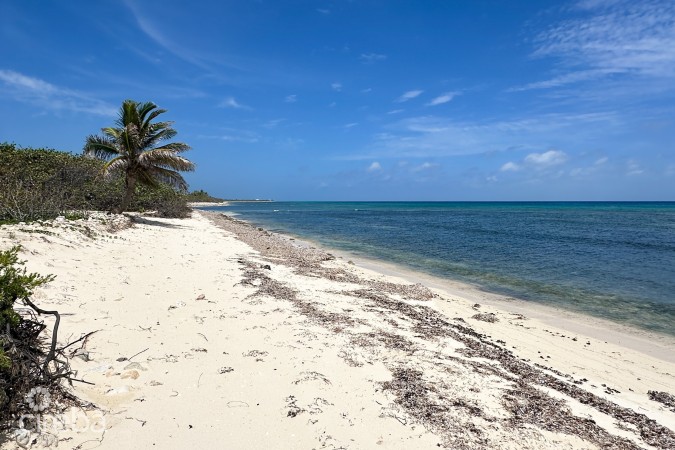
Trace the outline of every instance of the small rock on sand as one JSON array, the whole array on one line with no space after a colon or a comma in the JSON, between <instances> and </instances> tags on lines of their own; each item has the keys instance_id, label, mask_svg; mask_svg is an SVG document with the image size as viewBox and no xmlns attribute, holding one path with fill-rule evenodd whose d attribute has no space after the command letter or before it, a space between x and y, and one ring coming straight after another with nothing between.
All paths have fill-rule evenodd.
<instances>
[{"instance_id":1,"label":"small rock on sand","mask_svg":"<svg viewBox=\"0 0 675 450\"><path fill-rule=\"evenodd\" d=\"M129 370L123 373L122 372L121 378L124 379L137 379L140 377L140 373L136 370Z\"/></svg>"}]
</instances>

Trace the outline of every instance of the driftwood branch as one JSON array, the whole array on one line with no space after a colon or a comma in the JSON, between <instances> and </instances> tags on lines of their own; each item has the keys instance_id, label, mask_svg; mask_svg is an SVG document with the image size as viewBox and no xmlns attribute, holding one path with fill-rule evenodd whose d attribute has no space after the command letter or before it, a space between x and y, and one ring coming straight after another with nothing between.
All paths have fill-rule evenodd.
<instances>
[{"instance_id":1,"label":"driftwood branch","mask_svg":"<svg viewBox=\"0 0 675 450\"><path fill-rule=\"evenodd\" d=\"M85 340L92 335L101 330L96 330L86 334L78 339L74 341L59 349L59 351L62 351L81 341Z\"/></svg>"},{"instance_id":2,"label":"driftwood branch","mask_svg":"<svg viewBox=\"0 0 675 450\"><path fill-rule=\"evenodd\" d=\"M50 374L49 370L49 366L50 362L56 359L56 350L58 331L59 326L60 322L60 315L58 311L50 311L44 310L35 305L31 300L25 298L24 302L39 314L44 314L53 315L55 318L55 322L54 327L52 333L52 338L49 352L43 364L43 375L47 375Z\"/></svg>"}]
</instances>

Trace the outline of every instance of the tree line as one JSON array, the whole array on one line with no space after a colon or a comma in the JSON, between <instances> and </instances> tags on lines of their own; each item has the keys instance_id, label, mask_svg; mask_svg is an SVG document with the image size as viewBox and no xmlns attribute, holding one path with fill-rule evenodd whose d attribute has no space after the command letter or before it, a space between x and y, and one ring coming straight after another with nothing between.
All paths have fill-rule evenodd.
<instances>
[{"instance_id":1,"label":"tree line","mask_svg":"<svg viewBox=\"0 0 675 450\"><path fill-rule=\"evenodd\" d=\"M187 144L170 141L176 134L171 122L154 120L167 111L150 102L141 103L131 100L125 100L113 127L102 128L102 134L87 136L82 154L75 154L42 148L22 148L8 142L0 145L0 223L51 219L58 216L76 216L87 210L109 211L119 213L125 211L155 211L161 217L185 217L189 215L188 201L203 201L214 198L203 191L187 194L188 185L180 173L194 170L195 165L181 154L190 149Z\"/></svg>"}]
</instances>

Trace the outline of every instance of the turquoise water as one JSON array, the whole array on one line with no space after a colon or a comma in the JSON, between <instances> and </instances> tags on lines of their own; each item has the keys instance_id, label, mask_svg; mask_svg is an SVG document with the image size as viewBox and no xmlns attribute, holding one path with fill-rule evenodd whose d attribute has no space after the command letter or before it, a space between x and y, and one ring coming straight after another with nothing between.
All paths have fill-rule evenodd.
<instances>
[{"instance_id":1,"label":"turquoise water","mask_svg":"<svg viewBox=\"0 0 675 450\"><path fill-rule=\"evenodd\" d=\"M268 229L290 233L316 241L326 246L402 265L440 277L472 283L486 290L533 302L561 307L675 336L675 202L657 203L519 203L409 202L273 202L269 203L234 203L230 206L210 209L237 213L244 219Z\"/></svg>"}]
</instances>

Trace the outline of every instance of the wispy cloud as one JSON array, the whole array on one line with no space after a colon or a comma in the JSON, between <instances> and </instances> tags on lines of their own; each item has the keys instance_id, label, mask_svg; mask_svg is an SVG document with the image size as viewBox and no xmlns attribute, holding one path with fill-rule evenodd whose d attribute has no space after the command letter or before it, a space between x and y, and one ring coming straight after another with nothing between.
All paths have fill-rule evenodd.
<instances>
[{"instance_id":1,"label":"wispy cloud","mask_svg":"<svg viewBox=\"0 0 675 450\"><path fill-rule=\"evenodd\" d=\"M373 162L372 162L366 170L368 172L374 172L382 170L382 168L379 162L375 161Z\"/></svg>"},{"instance_id":2,"label":"wispy cloud","mask_svg":"<svg viewBox=\"0 0 675 450\"><path fill-rule=\"evenodd\" d=\"M331 13L331 11L329 9L319 8L315 10L321 14L326 15L327 15Z\"/></svg>"},{"instance_id":3,"label":"wispy cloud","mask_svg":"<svg viewBox=\"0 0 675 450\"><path fill-rule=\"evenodd\" d=\"M77 91L56 86L41 79L32 77L10 70L0 70L0 81L5 89L0 89L0 94L4 93L16 100L33 104L45 109L56 111L71 111L106 116L113 116L116 112L116 108L103 101Z\"/></svg>"},{"instance_id":4,"label":"wispy cloud","mask_svg":"<svg viewBox=\"0 0 675 450\"><path fill-rule=\"evenodd\" d=\"M421 90L411 90L404 93L394 101L399 103L408 101L417 97L423 93L425 91Z\"/></svg>"},{"instance_id":5,"label":"wispy cloud","mask_svg":"<svg viewBox=\"0 0 675 450\"><path fill-rule=\"evenodd\" d=\"M515 172L520 170L521 169L520 165L514 162L510 161L504 164L503 164L499 170L502 172Z\"/></svg>"},{"instance_id":6,"label":"wispy cloud","mask_svg":"<svg viewBox=\"0 0 675 450\"><path fill-rule=\"evenodd\" d=\"M432 99L428 104L427 102L427 106L434 106L443 104L447 103L451 101L457 96L461 94L459 91L454 91L452 92L448 92L441 95Z\"/></svg>"},{"instance_id":7,"label":"wispy cloud","mask_svg":"<svg viewBox=\"0 0 675 450\"><path fill-rule=\"evenodd\" d=\"M293 103L297 101L297 95L293 94L294 95L287 95L284 100L287 103Z\"/></svg>"},{"instance_id":8,"label":"wispy cloud","mask_svg":"<svg viewBox=\"0 0 675 450\"><path fill-rule=\"evenodd\" d=\"M404 109L396 109L386 112L390 115L397 114L401 113L405 111Z\"/></svg>"},{"instance_id":9,"label":"wispy cloud","mask_svg":"<svg viewBox=\"0 0 675 450\"><path fill-rule=\"evenodd\" d=\"M335 91L340 92L342 89L342 84L338 82L335 82L331 84L331 88Z\"/></svg>"},{"instance_id":10,"label":"wispy cloud","mask_svg":"<svg viewBox=\"0 0 675 450\"><path fill-rule=\"evenodd\" d=\"M238 102L234 97L230 96L221 101L218 106L220 107L236 109L248 110L252 109L250 107L245 105Z\"/></svg>"},{"instance_id":11,"label":"wispy cloud","mask_svg":"<svg viewBox=\"0 0 675 450\"><path fill-rule=\"evenodd\" d=\"M231 128L222 128L215 133L219 134L202 134L197 136L198 139L220 140L227 142L256 143L260 141L260 136L256 132Z\"/></svg>"},{"instance_id":12,"label":"wispy cloud","mask_svg":"<svg viewBox=\"0 0 675 450\"><path fill-rule=\"evenodd\" d=\"M552 148L579 148L580 143L586 146L595 144L600 136L616 133L624 127L622 120L612 113L562 114L556 113L499 121L463 122L436 116L421 116L402 119L385 126L384 131L374 134L372 143L364 150L357 153L341 155L337 158L356 160L380 158L429 158L516 151L537 154L545 153ZM529 161L536 163L538 157L532 156ZM556 155L550 154L549 159Z\"/></svg>"},{"instance_id":13,"label":"wispy cloud","mask_svg":"<svg viewBox=\"0 0 675 450\"><path fill-rule=\"evenodd\" d=\"M175 56L183 60L203 69L209 68L208 64L193 51L187 49L167 36L161 29L161 27L152 22L147 16L143 14L134 0L125 0L124 2L132 14L140 30L155 43Z\"/></svg>"},{"instance_id":14,"label":"wispy cloud","mask_svg":"<svg viewBox=\"0 0 675 450\"><path fill-rule=\"evenodd\" d=\"M566 71L550 79L532 83L512 89L519 90L553 88L568 84L620 75L627 77L675 77L675 2L654 0L585 0L576 3L581 16L558 23L538 35L535 40L536 48L533 55L537 57L550 57L558 59Z\"/></svg>"},{"instance_id":15,"label":"wispy cloud","mask_svg":"<svg viewBox=\"0 0 675 450\"><path fill-rule=\"evenodd\" d=\"M352 128L359 125L360 124L353 122L355 123L349 123L343 126L347 129Z\"/></svg>"},{"instance_id":16,"label":"wispy cloud","mask_svg":"<svg viewBox=\"0 0 675 450\"><path fill-rule=\"evenodd\" d=\"M270 120L264 123L262 126L269 129L275 128L285 121L287 120L282 118L280 119L276 119Z\"/></svg>"},{"instance_id":17,"label":"wispy cloud","mask_svg":"<svg viewBox=\"0 0 675 450\"><path fill-rule=\"evenodd\" d=\"M562 164L568 159L567 155L565 152L557 150L551 150L541 153L531 153L526 156L524 160L525 163L536 168L546 168Z\"/></svg>"},{"instance_id":18,"label":"wispy cloud","mask_svg":"<svg viewBox=\"0 0 675 450\"><path fill-rule=\"evenodd\" d=\"M440 165L436 163L427 162L425 162L421 164L412 168L411 171L414 172L420 172L425 171L436 168Z\"/></svg>"},{"instance_id":19,"label":"wispy cloud","mask_svg":"<svg viewBox=\"0 0 675 450\"><path fill-rule=\"evenodd\" d=\"M609 160L609 157L601 157L594 161L591 165L588 165L574 168L569 171L569 175L573 177L587 177L596 175L599 171L603 170Z\"/></svg>"},{"instance_id":20,"label":"wispy cloud","mask_svg":"<svg viewBox=\"0 0 675 450\"><path fill-rule=\"evenodd\" d=\"M383 61L387 59L387 55L383 54L373 53L362 53L359 58L361 61L367 64L370 64Z\"/></svg>"},{"instance_id":21,"label":"wispy cloud","mask_svg":"<svg viewBox=\"0 0 675 450\"><path fill-rule=\"evenodd\" d=\"M540 153L530 153L520 162L509 161L502 165L499 170L501 172L517 172L526 169L544 170L563 164L568 160L568 156L565 152L558 150L550 150Z\"/></svg>"},{"instance_id":22,"label":"wispy cloud","mask_svg":"<svg viewBox=\"0 0 675 450\"><path fill-rule=\"evenodd\" d=\"M626 175L631 176L642 175L645 171L637 161L633 159L631 159L627 161L627 168Z\"/></svg>"}]
</instances>

